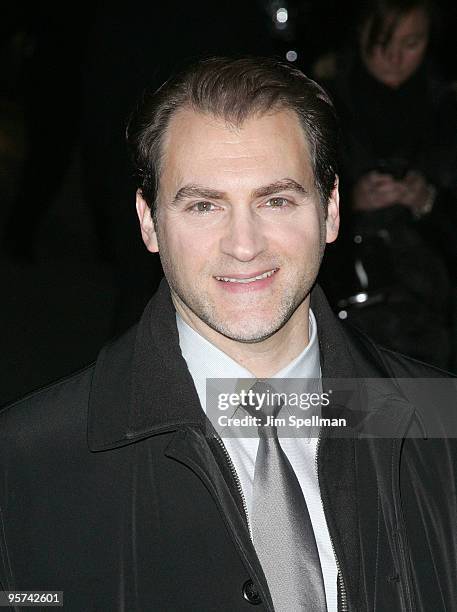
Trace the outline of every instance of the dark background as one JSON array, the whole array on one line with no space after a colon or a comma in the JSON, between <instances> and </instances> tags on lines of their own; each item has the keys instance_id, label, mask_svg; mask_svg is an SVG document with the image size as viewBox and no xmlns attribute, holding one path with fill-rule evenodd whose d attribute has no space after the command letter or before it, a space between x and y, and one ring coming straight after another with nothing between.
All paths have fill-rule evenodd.
<instances>
[{"instance_id":1,"label":"dark background","mask_svg":"<svg viewBox=\"0 0 457 612\"><path fill-rule=\"evenodd\" d=\"M158 280L158 261L144 250L136 224L133 181L124 144L126 116L145 87L157 87L173 70L202 55L253 53L283 57L290 51L297 53L296 66L309 73L317 58L344 45L354 28L353 12L358 3L334 0L273 2L266 0L183 2L172 0L165 3L114 2L70 3L15 3L2 7L0 34L0 218L1 321L0 405L92 362L103 343L135 320ZM457 3L441 0L442 27L433 47L434 56L448 78L457 79L456 44ZM289 17L283 29L275 19L277 9L287 7Z\"/></svg>"}]
</instances>

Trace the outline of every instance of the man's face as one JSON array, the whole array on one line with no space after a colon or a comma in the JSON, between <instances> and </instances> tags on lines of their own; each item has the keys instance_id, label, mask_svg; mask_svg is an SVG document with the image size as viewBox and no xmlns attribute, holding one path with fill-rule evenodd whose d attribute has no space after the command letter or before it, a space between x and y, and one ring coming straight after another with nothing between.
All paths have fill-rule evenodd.
<instances>
[{"instance_id":1,"label":"man's face","mask_svg":"<svg viewBox=\"0 0 457 612\"><path fill-rule=\"evenodd\" d=\"M391 40L386 46L382 46L382 41L374 46L373 50L369 53L363 51L366 44L367 34L367 26L362 33L361 42L363 60L367 69L375 78L389 87L396 88L412 76L422 62L427 48L429 33L429 19L424 10L417 8L401 17L393 32Z\"/></svg>"},{"instance_id":2,"label":"man's face","mask_svg":"<svg viewBox=\"0 0 457 612\"><path fill-rule=\"evenodd\" d=\"M195 327L207 326L225 336L241 342L257 342L269 337L284 326L307 297L317 275L325 244L336 239L338 227L338 197L336 188L330 198L327 220L315 186L307 143L296 114L285 110L247 119L239 129L227 126L225 122L209 115L183 109L174 116L167 130L159 188L156 228L143 199L138 194L137 203L144 240L150 251L159 251L164 270L178 312Z\"/></svg>"}]
</instances>

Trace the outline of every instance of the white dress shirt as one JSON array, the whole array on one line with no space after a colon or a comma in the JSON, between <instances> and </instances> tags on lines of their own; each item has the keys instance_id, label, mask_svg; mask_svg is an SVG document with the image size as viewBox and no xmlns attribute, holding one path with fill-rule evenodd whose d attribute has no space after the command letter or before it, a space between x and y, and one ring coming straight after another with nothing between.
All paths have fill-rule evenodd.
<instances>
[{"instance_id":1,"label":"white dress shirt","mask_svg":"<svg viewBox=\"0 0 457 612\"><path fill-rule=\"evenodd\" d=\"M294 470L303 492L308 508L318 548L323 574L328 612L337 612L337 567L323 509L318 482L316 457L318 438L301 437L280 438L280 443ZM206 378L254 378L253 374L241 366L226 354L195 331L177 314L177 323L181 351L191 373L203 409L206 413ZM224 443L233 463L240 481L249 514L251 509L255 461L258 445L258 437L224 437ZM285 367L270 378L305 378L319 379L321 375L316 320L310 309L309 320L309 342L301 354Z\"/></svg>"}]
</instances>

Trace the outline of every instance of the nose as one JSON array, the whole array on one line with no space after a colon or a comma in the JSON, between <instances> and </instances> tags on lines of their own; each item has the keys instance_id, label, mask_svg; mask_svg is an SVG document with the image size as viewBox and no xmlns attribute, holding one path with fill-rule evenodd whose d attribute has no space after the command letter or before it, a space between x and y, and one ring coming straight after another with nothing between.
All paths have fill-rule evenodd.
<instances>
[{"instance_id":1,"label":"nose","mask_svg":"<svg viewBox=\"0 0 457 612\"><path fill-rule=\"evenodd\" d=\"M253 260L266 249L267 242L262 225L262 221L250 208L241 208L233 209L225 231L220 243L220 247L222 252L242 262L248 262Z\"/></svg>"},{"instance_id":2,"label":"nose","mask_svg":"<svg viewBox=\"0 0 457 612\"><path fill-rule=\"evenodd\" d=\"M403 56L402 50L400 46L391 44L385 50L385 56L388 62L391 66L398 67L402 64Z\"/></svg>"}]
</instances>

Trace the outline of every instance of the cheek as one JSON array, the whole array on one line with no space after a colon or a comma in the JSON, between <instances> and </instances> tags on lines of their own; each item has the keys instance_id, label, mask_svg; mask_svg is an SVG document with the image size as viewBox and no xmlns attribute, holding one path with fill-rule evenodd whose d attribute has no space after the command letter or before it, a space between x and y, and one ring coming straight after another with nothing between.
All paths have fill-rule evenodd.
<instances>
[{"instance_id":1,"label":"cheek","mask_svg":"<svg viewBox=\"0 0 457 612\"><path fill-rule=\"evenodd\" d=\"M291 259L305 259L304 254L318 253L322 242L325 237L325 223L321 223L317 216L301 221L295 220L295 222L284 225L278 224L269 235L269 246L272 253L276 252L283 253Z\"/></svg>"},{"instance_id":2,"label":"cheek","mask_svg":"<svg viewBox=\"0 0 457 612\"><path fill-rule=\"evenodd\" d=\"M383 54L380 53L373 57L371 61L372 73L374 76L381 77L383 76L385 72L390 70L390 65Z\"/></svg>"},{"instance_id":3,"label":"cheek","mask_svg":"<svg viewBox=\"0 0 457 612\"><path fill-rule=\"evenodd\" d=\"M174 225L166 230L158 233L159 251L163 266L169 270L172 274L177 274L182 277L189 276L193 276L212 260L214 253L214 246L210 241L210 236L204 237L201 231L194 231L188 227L181 227L181 225Z\"/></svg>"},{"instance_id":4,"label":"cheek","mask_svg":"<svg viewBox=\"0 0 457 612\"><path fill-rule=\"evenodd\" d=\"M382 80L386 68L383 56L375 52L370 56L364 58L364 63L365 67L370 74L378 80Z\"/></svg>"},{"instance_id":5,"label":"cheek","mask_svg":"<svg viewBox=\"0 0 457 612\"><path fill-rule=\"evenodd\" d=\"M422 47L421 49L410 51L407 56L407 64L409 69L412 70L416 69L422 62L425 54L425 47Z\"/></svg>"}]
</instances>

